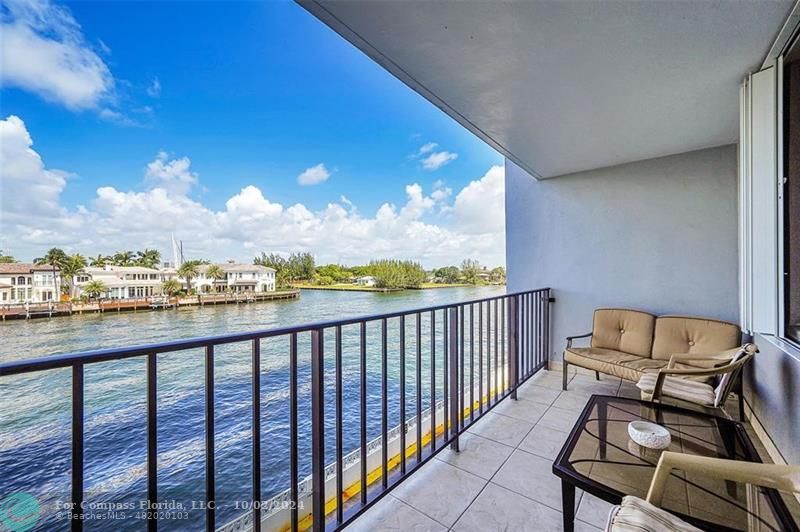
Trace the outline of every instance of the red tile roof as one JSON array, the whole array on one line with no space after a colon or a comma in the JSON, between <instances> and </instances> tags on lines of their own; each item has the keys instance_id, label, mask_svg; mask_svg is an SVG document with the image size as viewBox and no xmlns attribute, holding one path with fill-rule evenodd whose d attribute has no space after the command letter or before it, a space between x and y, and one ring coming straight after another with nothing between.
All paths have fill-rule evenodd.
<instances>
[{"instance_id":1,"label":"red tile roof","mask_svg":"<svg viewBox=\"0 0 800 532\"><path fill-rule=\"evenodd\" d=\"M48 264L18 263L0 263L0 275L5 274L29 274L35 271L52 271L53 267ZM56 271L60 270L56 266Z\"/></svg>"}]
</instances>

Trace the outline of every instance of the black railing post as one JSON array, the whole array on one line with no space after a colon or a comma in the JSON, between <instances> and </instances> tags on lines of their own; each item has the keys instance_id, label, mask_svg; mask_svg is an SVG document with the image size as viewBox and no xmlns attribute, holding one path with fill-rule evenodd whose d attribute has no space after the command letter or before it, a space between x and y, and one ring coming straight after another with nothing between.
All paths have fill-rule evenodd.
<instances>
[{"instance_id":1,"label":"black railing post","mask_svg":"<svg viewBox=\"0 0 800 532\"><path fill-rule=\"evenodd\" d=\"M147 429L148 433L147 446L147 484L149 508L147 513L148 517L148 532L156 532L158 527L157 522L158 511L156 506L157 502L158 457L157 444L157 353L147 354Z\"/></svg>"},{"instance_id":2,"label":"black railing post","mask_svg":"<svg viewBox=\"0 0 800 532\"><path fill-rule=\"evenodd\" d=\"M381 473L381 482L384 489L388 488L388 387L388 355L387 332L387 318L381 319Z\"/></svg>"},{"instance_id":3,"label":"black railing post","mask_svg":"<svg viewBox=\"0 0 800 532\"><path fill-rule=\"evenodd\" d=\"M549 287L546 291L545 321L545 346L546 350L545 357L545 367L549 369L550 365L549 363L550 355L552 351L550 331L551 326L550 321L550 310L551 304L555 302L555 298L552 297L551 289Z\"/></svg>"},{"instance_id":4,"label":"black railing post","mask_svg":"<svg viewBox=\"0 0 800 532\"><path fill-rule=\"evenodd\" d=\"M325 468L324 429L324 357L323 330L314 328L311 332L311 362L312 444L312 505L313 519L312 524L314 532L322 532L325 528L325 496L324 491L325 483L324 472Z\"/></svg>"},{"instance_id":5,"label":"black railing post","mask_svg":"<svg viewBox=\"0 0 800 532\"><path fill-rule=\"evenodd\" d=\"M261 480L261 407L260 354L260 339L254 339L251 347L252 365L252 477L253 525L253 532L261 532Z\"/></svg>"},{"instance_id":6,"label":"black railing post","mask_svg":"<svg viewBox=\"0 0 800 532\"><path fill-rule=\"evenodd\" d=\"M297 333L290 334L290 362L289 369L290 389L289 410L290 418L289 422L290 440L290 490L291 500L290 531L295 532L299 531L299 516L298 512L299 508L298 465L298 392L297 371L298 367L297 360Z\"/></svg>"},{"instance_id":7,"label":"black railing post","mask_svg":"<svg viewBox=\"0 0 800 532\"><path fill-rule=\"evenodd\" d=\"M459 387L458 346L458 307L450 307L448 310L448 318L449 322L448 327L449 338L448 342L449 352L449 365L450 419L451 435L453 435L453 440L451 444L451 449L458 452L459 450L459 419L460 415Z\"/></svg>"},{"instance_id":8,"label":"black railing post","mask_svg":"<svg viewBox=\"0 0 800 532\"><path fill-rule=\"evenodd\" d=\"M335 435L336 443L336 515L337 523L341 524L343 520L343 493L344 489L343 480L343 402L342 379L342 327L338 325L335 329L335 391L336 413Z\"/></svg>"},{"instance_id":9,"label":"black railing post","mask_svg":"<svg viewBox=\"0 0 800 532\"><path fill-rule=\"evenodd\" d=\"M518 360L519 358L517 333L518 329L518 316L517 297L513 296L508 299L508 332L509 352L508 359L509 385L512 389L511 398L517 400L518 373Z\"/></svg>"},{"instance_id":10,"label":"black railing post","mask_svg":"<svg viewBox=\"0 0 800 532\"><path fill-rule=\"evenodd\" d=\"M401 475L406 475L406 379L406 329L405 316L401 316L400 319L400 445L401 453L400 457L401 471Z\"/></svg>"},{"instance_id":11,"label":"black railing post","mask_svg":"<svg viewBox=\"0 0 800 532\"><path fill-rule=\"evenodd\" d=\"M362 506L367 504L367 405L366 401L367 385L367 356L366 339L367 333L366 322L360 322L360 338L359 342L360 348L360 446L361 487L360 492Z\"/></svg>"},{"instance_id":12,"label":"black railing post","mask_svg":"<svg viewBox=\"0 0 800 532\"><path fill-rule=\"evenodd\" d=\"M205 478L206 520L205 527L207 532L212 532L216 531L215 518L215 509L216 505L215 496L215 412L214 371L214 345L207 345L205 351L205 422L206 428L205 432L206 474Z\"/></svg>"},{"instance_id":13,"label":"black railing post","mask_svg":"<svg viewBox=\"0 0 800 532\"><path fill-rule=\"evenodd\" d=\"M71 498L72 507L70 511L71 532L79 532L83 530L82 510L84 479L84 365L79 363L72 366L72 448L71 465L72 469Z\"/></svg>"}]
</instances>

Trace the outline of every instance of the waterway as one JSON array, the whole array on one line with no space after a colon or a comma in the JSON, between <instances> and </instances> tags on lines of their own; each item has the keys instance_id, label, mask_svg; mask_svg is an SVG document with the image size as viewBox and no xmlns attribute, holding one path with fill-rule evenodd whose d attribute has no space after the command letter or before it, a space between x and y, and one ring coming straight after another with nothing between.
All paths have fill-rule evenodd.
<instances>
[{"instance_id":1,"label":"waterway","mask_svg":"<svg viewBox=\"0 0 800 532\"><path fill-rule=\"evenodd\" d=\"M304 290L298 300L187 308L157 312L90 314L0 324L0 363L64 353L278 327L419 308L503 294L505 287L476 287L381 293ZM143 530L144 524L136 510L140 501L146 499L146 412L145 363L142 358L87 366L85 374L85 479L87 503L112 503L126 506L117 515L94 511L86 530ZM30 375L0 378L0 500L17 491L35 496L42 509L36 530L67 530L70 524L59 513L59 501L70 500L70 370L54 370ZM179 501L187 507L204 499L204 359L202 349L158 355L158 415L159 501ZM242 512L236 505L250 500L252 412L250 346L244 343L218 347L215 354L215 437L218 526ZM264 499L289 488L289 431L288 420L289 370L288 339L284 337L261 341L262 489ZM345 452L355 449L358 443L360 389L359 385L358 326L343 329L344 434ZM310 473L310 338L303 334L298 338L299 428L300 479ZM381 367L380 321L367 326L368 350L367 377L368 433L370 439L380 435ZM399 318L388 321L389 425L399 424ZM188 510L186 518L163 524L167 530L194 530L203 527L204 511ZM326 357L326 427L334 424L333 358ZM427 314L422 326L423 373L430 374L430 325ZM407 320L407 352L416 352L414 319ZM410 376L406 385L408 411L414 412L416 388ZM326 456L334 456L333 430L327 430ZM423 382L423 409L430 404L430 381ZM405 371L408 376L415 375L414 357L409 355ZM436 342L443 342L441 314L435 328ZM326 352L332 353L332 334L326 335ZM435 393L441 400L441 369ZM442 366L441 350L435 364Z\"/></svg>"}]
</instances>

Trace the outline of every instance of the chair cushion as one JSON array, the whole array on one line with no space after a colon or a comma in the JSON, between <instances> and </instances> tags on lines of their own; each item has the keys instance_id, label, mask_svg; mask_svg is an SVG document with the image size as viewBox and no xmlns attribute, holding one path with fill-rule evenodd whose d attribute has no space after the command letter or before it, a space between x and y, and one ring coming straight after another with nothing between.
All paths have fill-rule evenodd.
<instances>
[{"instance_id":1,"label":"chair cushion","mask_svg":"<svg viewBox=\"0 0 800 532\"><path fill-rule=\"evenodd\" d=\"M726 350L733 349L741 345L741 332L739 326L731 323L708 319L677 316L660 316L655 321L655 334L652 347L652 358L668 360L673 353L686 353L702 355L709 353L719 353Z\"/></svg>"},{"instance_id":2,"label":"chair cushion","mask_svg":"<svg viewBox=\"0 0 800 532\"><path fill-rule=\"evenodd\" d=\"M591 347L614 350L649 358L651 353L655 320L655 316L645 312L625 309L598 309L594 311Z\"/></svg>"},{"instance_id":3,"label":"chair cushion","mask_svg":"<svg viewBox=\"0 0 800 532\"><path fill-rule=\"evenodd\" d=\"M667 365L667 361L656 361L632 354L610 349L590 347L582 348L573 347L565 351L564 356L568 363L583 367L592 370L622 378L637 383L644 370L656 370Z\"/></svg>"},{"instance_id":4,"label":"chair cushion","mask_svg":"<svg viewBox=\"0 0 800 532\"><path fill-rule=\"evenodd\" d=\"M671 532L675 531L686 532L700 532L700 530L668 512L653 505L642 499L632 496L625 496L619 506L612 508L606 530L610 532Z\"/></svg>"},{"instance_id":5,"label":"chair cushion","mask_svg":"<svg viewBox=\"0 0 800 532\"><path fill-rule=\"evenodd\" d=\"M666 376L662 388L662 395L678 399L705 406L713 406L715 403L715 393L714 389L711 385L696 381L670 376ZM653 395L657 377L657 373L646 373L641 376L636 385L644 394Z\"/></svg>"}]
</instances>

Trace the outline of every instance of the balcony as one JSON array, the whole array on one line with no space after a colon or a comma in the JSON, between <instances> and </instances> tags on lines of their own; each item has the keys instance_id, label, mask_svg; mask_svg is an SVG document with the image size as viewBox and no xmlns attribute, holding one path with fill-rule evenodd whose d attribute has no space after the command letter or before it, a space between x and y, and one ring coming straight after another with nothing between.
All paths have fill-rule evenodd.
<instances>
[{"instance_id":1,"label":"balcony","mask_svg":"<svg viewBox=\"0 0 800 532\"><path fill-rule=\"evenodd\" d=\"M201 510L192 514L191 528L226 531L287 529L560 530L564 521L562 487L551 466L592 394L636 398L640 394L629 382L579 373L569 374L569 391L561 391L561 376L547 370L557 364L564 336L586 331L594 307L612 305L665 313L700 315L737 323L762 350L745 372L743 393L749 422L742 425L760 459L800 463L800 348L785 337L784 302L798 296L784 288L784 245L794 242L783 222L798 210L787 209L776 184L787 184L780 162L797 162L784 142L797 142L796 117L783 116L782 104L798 107L785 83L797 58L798 12L792 2L522 3L424 3L300 0L306 9L506 157L505 184L509 285L515 293L498 298L311 325L69 355L1 365L0 378L60 368L70 371L72 390L69 453L57 471L70 480L69 502L78 506L87 498L85 430L85 367L116 360L141 360L147 429L141 471L151 505L163 500L159 435L166 430L156 385L174 353L191 350L202 363L202 468L191 472L200 483ZM238 486L251 502L266 500L266 507L242 511L210 503L223 493L217 481L231 473L218 458L217 430L221 375L214 365L232 347L252 361L251 394L241 432L252 432ZM262 353L279 348L290 362L285 386L275 394L290 427L284 440L261 441L263 378ZM580 490L575 497L577 530L603 528L609 505ZM691 499L688 489L674 498L691 509L714 511L716 499ZM282 449L280 476L268 479L263 457ZM750 494L719 483L704 490L705 495ZM783 497L792 514L799 515L795 498ZM168 528L150 515L147 529ZM70 527L80 531L84 520L76 513Z\"/></svg>"}]
</instances>

